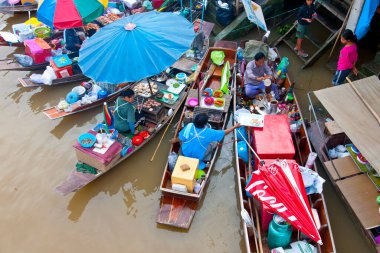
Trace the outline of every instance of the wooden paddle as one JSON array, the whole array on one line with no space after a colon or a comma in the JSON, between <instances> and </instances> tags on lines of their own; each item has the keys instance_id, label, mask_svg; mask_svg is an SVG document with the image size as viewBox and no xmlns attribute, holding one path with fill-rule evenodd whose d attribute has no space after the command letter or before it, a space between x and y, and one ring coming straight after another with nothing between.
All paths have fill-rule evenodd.
<instances>
[{"instance_id":1,"label":"wooden paddle","mask_svg":"<svg viewBox=\"0 0 380 253\"><path fill-rule=\"evenodd\" d=\"M209 78L212 76L215 71L216 67L217 66L213 63L211 63L211 64L207 71L203 80L203 83L201 89L198 84L198 102L200 106L200 92L203 90L207 83Z\"/></svg>"},{"instance_id":2,"label":"wooden paddle","mask_svg":"<svg viewBox=\"0 0 380 253\"><path fill-rule=\"evenodd\" d=\"M368 109L378 122L380 125L380 118L377 114L364 98L361 94L353 84L351 80L347 77L346 78L346 79L349 83L352 88L362 101Z\"/></svg>"}]
</instances>

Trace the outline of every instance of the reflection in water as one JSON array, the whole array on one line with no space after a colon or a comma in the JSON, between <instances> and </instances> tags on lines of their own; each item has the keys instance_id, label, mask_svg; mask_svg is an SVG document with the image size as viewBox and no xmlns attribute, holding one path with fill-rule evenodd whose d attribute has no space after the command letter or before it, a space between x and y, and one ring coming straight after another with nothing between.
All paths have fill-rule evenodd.
<instances>
[{"instance_id":1,"label":"reflection in water","mask_svg":"<svg viewBox=\"0 0 380 253\"><path fill-rule=\"evenodd\" d=\"M75 114L65 117L61 119L56 120L60 122L49 132L52 134L57 138L60 139L70 130L75 127L81 127L87 125L91 126L95 126L97 122L101 122L101 117L102 117L100 108L93 108L95 109L91 109L84 113L83 112L81 113ZM44 117L49 121L48 117Z\"/></svg>"}]
</instances>

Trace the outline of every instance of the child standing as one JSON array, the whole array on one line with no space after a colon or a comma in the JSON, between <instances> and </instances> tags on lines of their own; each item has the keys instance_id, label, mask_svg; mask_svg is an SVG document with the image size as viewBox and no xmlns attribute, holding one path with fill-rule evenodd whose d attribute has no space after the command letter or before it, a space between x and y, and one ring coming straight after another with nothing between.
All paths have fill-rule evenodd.
<instances>
[{"instance_id":1,"label":"child standing","mask_svg":"<svg viewBox=\"0 0 380 253\"><path fill-rule=\"evenodd\" d=\"M345 46L341 49L340 53L337 66L337 70L332 81L332 83L334 86L342 84L351 71L356 75L359 73L355 65L358 59L357 46L356 44L357 40L356 36L351 30L347 29L341 34L341 42Z\"/></svg>"},{"instance_id":2,"label":"child standing","mask_svg":"<svg viewBox=\"0 0 380 253\"><path fill-rule=\"evenodd\" d=\"M305 58L309 55L303 51L302 48L302 42L307 32L308 27L315 17L316 15L313 3L313 0L306 0L306 2L299 10L297 17L298 24L297 25L297 30L296 34L297 40L296 46L294 49L298 54L299 55Z\"/></svg>"}]
</instances>

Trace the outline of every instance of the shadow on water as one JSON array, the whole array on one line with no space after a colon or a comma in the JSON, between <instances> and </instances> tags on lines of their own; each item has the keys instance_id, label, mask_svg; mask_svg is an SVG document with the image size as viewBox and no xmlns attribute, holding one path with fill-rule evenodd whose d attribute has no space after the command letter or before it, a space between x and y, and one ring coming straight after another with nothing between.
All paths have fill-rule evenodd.
<instances>
[{"instance_id":1,"label":"shadow on water","mask_svg":"<svg viewBox=\"0 0 380 253\"><path fill-rule=\"evenodd\" d=\"M71 115L60 119L60 122L49 132L53 135L58 139L60 139L70 130L74 128L82 127L82 126L90 124L91 125L96 125L97 122L100 122L101 113L101 111L100 107L98 108L94 108L89 110L85 113L80 113ZM47 120L51 120L49 119L46 117Z\"/></svg>"},{"instance_id":2,"label":"shadow on water","mask_svg":"<svg viewBox=\"0 0 380 253\"><path fill-rule=\"evenodd\" d=\"M154 162L147 162L148 157L144 160L140 159L142 155L147 154L149 157L153 152L157 143L160 139L161 134L159 134L152 139L150 145L147 144L144 148L139 150L135 154L124 161L105 174L74 194L67 207L67 209L70 213L68 218L73 221L78 221L90 200L101 193L111 196L118 194L121 191L123 195L123 201L125 205L127 215L135 218L140 209L135 206L137 204L137 200L140 196L145 199L151 199L156 200L155 192L158 194L162 171L166 162L165 156L162 156L161 151L158 152ZM133 163L134 167L127 167ZM145 171L145 173L141 173L141 169Z\"/></svg>"}]
</instances>

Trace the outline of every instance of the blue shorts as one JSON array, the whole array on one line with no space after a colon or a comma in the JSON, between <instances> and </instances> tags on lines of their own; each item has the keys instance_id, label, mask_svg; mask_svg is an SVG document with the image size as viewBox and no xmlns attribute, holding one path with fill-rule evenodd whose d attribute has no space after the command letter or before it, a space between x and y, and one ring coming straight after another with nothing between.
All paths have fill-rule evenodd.
<instances>
[{"instance_id":1,"label":"blue shorts","mask_svg":"<svg viewBox=\"0 0 380 253\"><path fill-rule=\"evenodd\" d=\"M332 84L335 86L340 85L344 83L347 76L350 74L351 70L352 69L348 69L346 70L337 70L332 81Z\"/></svg>"},{"instance_id":2,"label":"blue shorts","mask_svg":"<svg viewBox=\"0 0 380 253\"><path fill-rule=\"evenodd\" d=\"M263 92L265 88L264 84L262 81L259 85L247 84L245 84L245 93L246 97L251 98L255 98L255 96Z\"/></svg>"}]
</instances>

